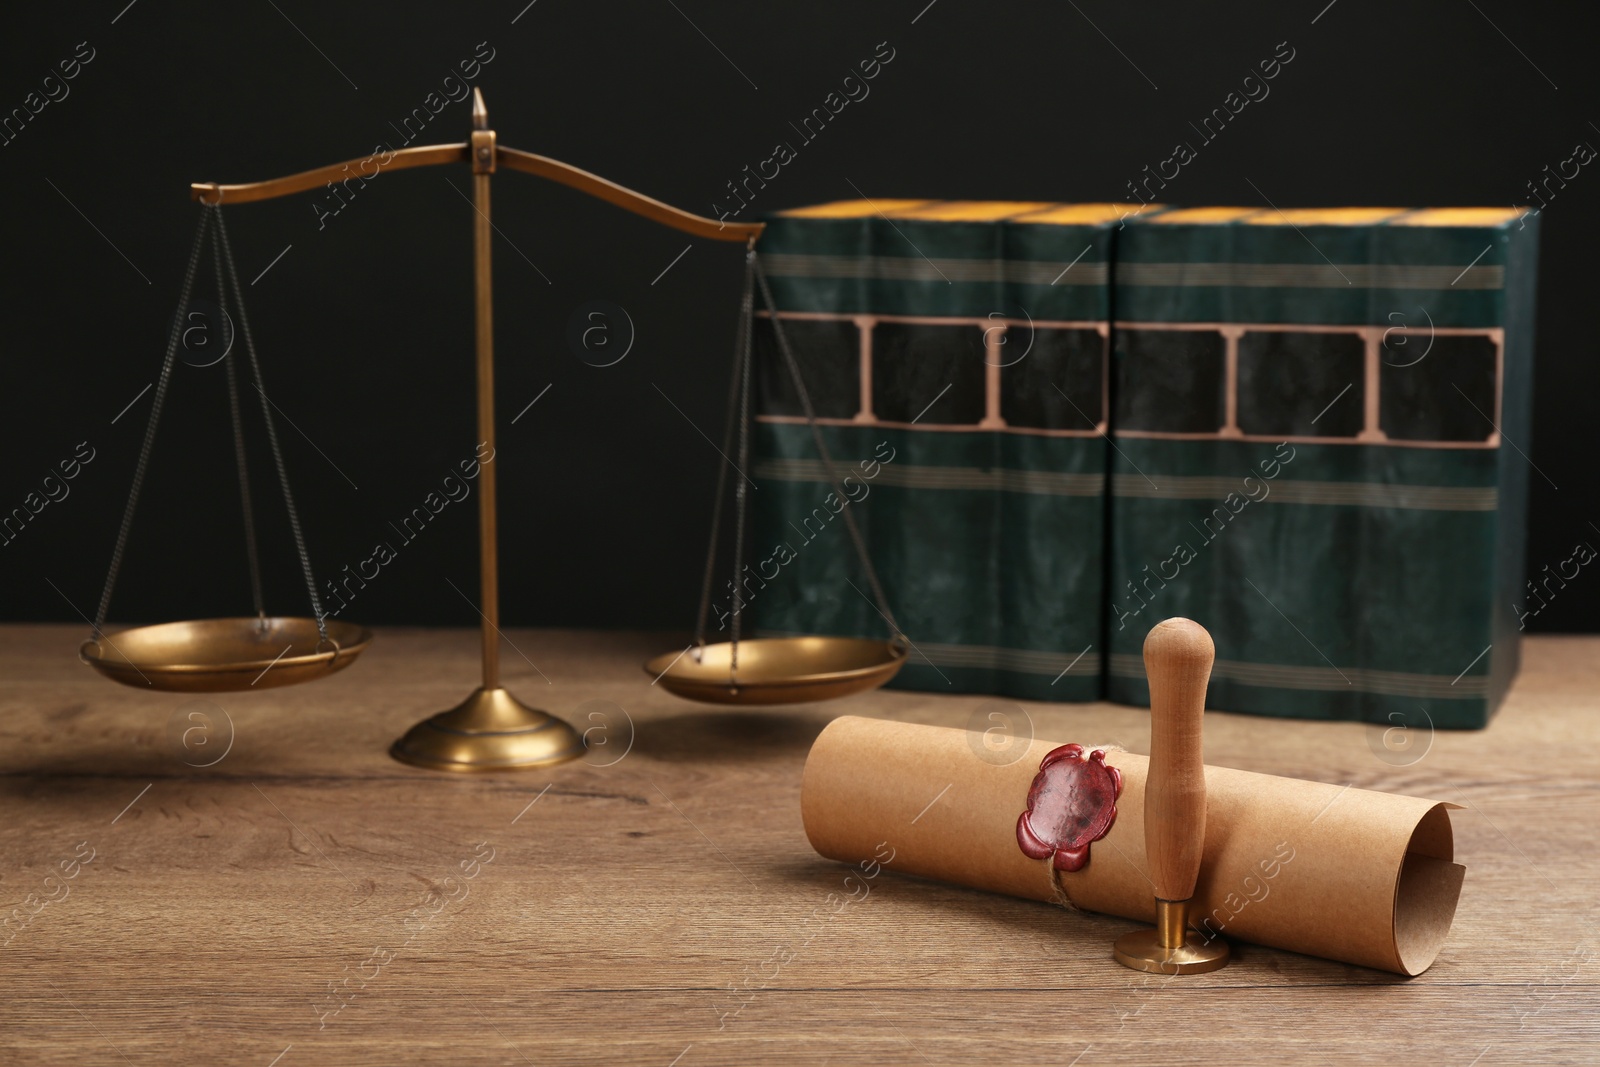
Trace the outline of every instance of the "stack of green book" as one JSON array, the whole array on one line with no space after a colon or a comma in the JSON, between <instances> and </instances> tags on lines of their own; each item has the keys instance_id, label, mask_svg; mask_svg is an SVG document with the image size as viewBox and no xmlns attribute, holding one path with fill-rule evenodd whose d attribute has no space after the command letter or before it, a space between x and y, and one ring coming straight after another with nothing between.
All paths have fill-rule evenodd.
<instances>
[{"instance_id":1,"label":"stack of green book","mask_svg":"<svg viewBox=\"0 0 1600 1067\"><path fill-rule=\"evenodd\" d=\"M1134 216L1125 205L853 200L776 215L758 247L847 495L833 492L775 352L769 319L757 323L761 394L757 426L755 561L740 598L723 589L719 620L748 609L766 632L876 635L884 630L837 514L852 506L900 624L914 644L901 687L1036 699L1148 701L1139 649L1150 625L1173 614L1200 620L1217 641L1210 707L1264 714L1457 727L1483 726L1515 673L1518 657L1537 230L1512 209L1147 209Z\"/></svg>"}]
</instances>

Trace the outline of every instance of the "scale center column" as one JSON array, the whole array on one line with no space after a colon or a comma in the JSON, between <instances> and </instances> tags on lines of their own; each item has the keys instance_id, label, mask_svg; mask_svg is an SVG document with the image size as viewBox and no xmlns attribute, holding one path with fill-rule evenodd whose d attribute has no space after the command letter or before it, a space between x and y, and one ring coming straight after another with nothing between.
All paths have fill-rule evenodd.
<instances>
[{"instance_id":1,"label":"scale center column","mask_svg":"<svg viewBox=\"0 0 1600 1067\"><path fill-rule=\"evenodd\" d=\"M484 127L487 121L480 93L474 97L474 129L470 140L473 172L477 406L477 420L480 442L488 447L488 456L496 457L496 434L494 402L494 365L490 178L495 166L495 132ZM479 509L482 636L482 688L499 688L499 625L497 511L497 477L493 462L481 464Z\"/></svg>"},{"instance_id":2,"label":"scale center column","mask_svg":"<svg viewBox=\"0 0 1600 1067\"><path fill-rule=\"evenodd\" d=\"M489 129L481 92L475 90L469 155L473 172L477 417L478 438L492 459L480 462L479 501L482 684L461 704L416 725L392 746L391 755L404 762L436 770L467 771L504 770L544 766L574 759L585 751L583 738L567 723L539 710L525 706L500 685L496 464L490 178L496 166L498 152L494 130Z\"/></svg>"}]
</instances>

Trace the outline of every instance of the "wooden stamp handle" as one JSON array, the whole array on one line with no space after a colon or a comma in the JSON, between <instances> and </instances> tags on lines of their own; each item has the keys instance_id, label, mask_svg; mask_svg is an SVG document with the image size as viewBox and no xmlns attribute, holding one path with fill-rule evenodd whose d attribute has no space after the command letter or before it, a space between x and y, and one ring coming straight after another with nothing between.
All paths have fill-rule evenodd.
<instances>
[{"instance_id":1,"label":"wooden stamp handle","mask_svg":"<svg viewBox=\"0 0 1600 1067\"><path fill-rule=\"evenodd\" d=\"M1157 899L1182 902L1193 895L1201 862L1205 832L1206 804L1202 746L1202 720L1207 686L1214 658L1214 643L1201 625L1184 618L1170 618L1158 624L1147 635L1143 651L1151 699L1151 742L1149 771L1145 789L1145 837L1152 881Z\"/></svg>"}]
</instances>

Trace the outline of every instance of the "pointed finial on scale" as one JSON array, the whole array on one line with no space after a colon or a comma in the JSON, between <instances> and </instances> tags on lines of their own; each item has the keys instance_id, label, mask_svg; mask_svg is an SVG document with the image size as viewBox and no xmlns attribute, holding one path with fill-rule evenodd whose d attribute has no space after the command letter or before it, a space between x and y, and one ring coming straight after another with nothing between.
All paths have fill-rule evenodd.
<instances>
[{"instance_id":1,"label":"pointed finial on scale","mask_svg":"<svg viewBox=\"0 0 1600 1067\"><path fill-rule=\"evenodd\" d=\"M495 133L488 126L487 109L480 89L474 88L473 93L472 114L473 128L469 143L470 159L474 174L490 174L496 169L497 153Z\"/></svg>"}]
</instances>

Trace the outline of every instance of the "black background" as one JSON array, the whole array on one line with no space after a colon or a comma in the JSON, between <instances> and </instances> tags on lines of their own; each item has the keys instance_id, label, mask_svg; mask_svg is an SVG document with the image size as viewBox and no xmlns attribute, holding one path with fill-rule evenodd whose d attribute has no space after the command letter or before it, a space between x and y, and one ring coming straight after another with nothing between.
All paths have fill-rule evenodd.
<instances>
[{"instance_id":1,"label":"black background","mask_svg":"<svg viewBox=\"0 0 1600 1067\"><path fill-rule=\"evenodd\" d=\"M1169 203L1265 205L1510 205L1581 141L1600 144L1592 31L1572 4L1312 2L1202 5L1004 4L951 0L777 5L685 0L606 5L576 2L338 5L291 0L233 5L115 0L8 11L0 46L0 111L9 112L84 40L97 56L0 154L6 281L0 292L0 511L10 511L84 440L97 456L0 554L3 618L69 620L94 610L152 394L112 421L156 375L197 211L186 196L191 180L254 181L366 154L485 42L495 55L478 77L502 143L562 159L701 214L747 163L753 166L883 41L896 58L757 198L755 210L866 196L1113 201L1284 40L1296 59L1165 191ZM739 247L693 240L522 174L495 178L498 381L504 619L513 624L687 627L693 611L718 457L700 431L717 438L740 272ZM471 214L464 166L382 174L319 231L313 193L227 212L271 393L299 431L279 421L314 557L324 575L357 563L473 449ZM139 621L247 612L248 592L221 372L179 365L112 619ZM1597 368L1591 267L1600 215L1600 173L1587 166L1544 211L1534 438L1514 443L1532 459L1529 571L1565 560L1578 540L1600 541L1592 442ZM344 617L379 623L476 623L475 500L450 506L363 591ZM565 340L572 311L597 298L625 307L638 333L629 357L607 369L582 364ZM287 532L260 448L253 451L272 609L304 614ZM1600 576L1584 571L1529 626L1543 631L1597 628ZM431 121L419 144L465 140L469 105L455 102Z\"/></svg>"}]
</instances>

